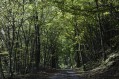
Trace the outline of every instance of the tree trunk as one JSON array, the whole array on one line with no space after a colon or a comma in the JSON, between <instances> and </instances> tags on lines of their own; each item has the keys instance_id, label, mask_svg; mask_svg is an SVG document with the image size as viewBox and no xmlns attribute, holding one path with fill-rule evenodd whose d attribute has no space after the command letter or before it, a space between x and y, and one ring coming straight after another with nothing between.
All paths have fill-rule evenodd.
<instances>
[{"instance_id":1,"label":"tree trunk","mask_svg":"<svg viewBox=\"0 0 119 79\"><path fill-rule=\"evenodd\" d=\"M35 15L35 65L37 70L39 70L40 58L40 27L38 23L38 12L36 10Z\"/></svg>"},{"instance_id":2,"label":"tree trunk","mask_svg":"<svg viewBox=\"0 0 119 79\"><path fill-rule=\"evenodd\" d=\"M0 71L2 79L6 79L5 78L3 71L2 65L1 56L0 57Z\"/></svg>"},{"instance_id":3,"label":"tree trunk","mask_svg":"<svg viewBox=\"0 0 119 79\"><path fill-rule=\"evenodd\" d=\"M101 47L102 51L101 49L102 52L103 60L107 59L106 58L106 54L104 49L104 45L103 36L104 36L103 33L103 29L101 21L100 13L97 14L98 21L100 32L100 37L101 43ZM95 0L96 5L97 9L98 11L99 9L99 7L98 0Z\"/></svg>"}]
</instances>

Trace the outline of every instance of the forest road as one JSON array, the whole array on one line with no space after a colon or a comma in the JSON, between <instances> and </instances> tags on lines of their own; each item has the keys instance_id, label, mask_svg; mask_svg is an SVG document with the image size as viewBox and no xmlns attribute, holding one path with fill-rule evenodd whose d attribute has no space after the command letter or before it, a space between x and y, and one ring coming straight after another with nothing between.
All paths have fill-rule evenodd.
<instances>
[{"instance_id":1,"label":"forest road","mask_svg":"<svg viewBox=\"0 0 119 79\"><path fill-rule=\"evenodd\" d=\"M50 79L84 79L79 77L80 76L77 76L76 72L70 69L65 69L67 70L61 70L61 72L54 74L55 75L49 78Z\"/></svg>"}]
</instances>

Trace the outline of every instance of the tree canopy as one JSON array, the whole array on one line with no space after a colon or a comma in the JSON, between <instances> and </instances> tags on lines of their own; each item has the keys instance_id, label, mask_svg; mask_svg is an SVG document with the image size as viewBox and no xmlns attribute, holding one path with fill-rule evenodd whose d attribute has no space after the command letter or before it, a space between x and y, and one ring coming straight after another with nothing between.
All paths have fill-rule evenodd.
<instances>
[{"instance_id":1,"label":"tree canopy","mask_svg":"<svg viewBox=\"0 0 119 79\"><path fill-rule=\"evenodd\" d=\"M119 47L119 40L118 42L119 36L119 0L0 0L0 56L0 68L1 78L4 78L3 79L7 77L13 78L14 75L19 74L24 74L29 73L33 71L39 71L45 68L80 68L84 70L84 71L92 69L100 65L103 60L104 62L113 51L118 51Z\"/></svg>"}]
</instances>

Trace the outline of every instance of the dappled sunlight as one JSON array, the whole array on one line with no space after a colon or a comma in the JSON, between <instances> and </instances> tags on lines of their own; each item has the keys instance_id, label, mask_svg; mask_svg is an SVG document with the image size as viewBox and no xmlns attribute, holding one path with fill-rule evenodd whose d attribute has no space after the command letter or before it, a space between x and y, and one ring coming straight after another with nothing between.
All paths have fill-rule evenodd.
<instances>
[{"instance_id":1,"label":"dappled sunlight","mask_svg":"<svg viewBox=\"0 0 119 79\"><path fill-rule=\"evenodd\" d=\"M0 79L119 79L119 21L119 0L0 0Z\"/></svg>"}]
</instances>

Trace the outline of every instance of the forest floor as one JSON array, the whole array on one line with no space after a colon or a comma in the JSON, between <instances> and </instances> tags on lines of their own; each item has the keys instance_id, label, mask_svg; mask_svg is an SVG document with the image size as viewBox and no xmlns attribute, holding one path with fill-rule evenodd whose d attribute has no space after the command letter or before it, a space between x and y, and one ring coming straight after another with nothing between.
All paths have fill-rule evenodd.
<instances>
[{"instance_id":1,"label":"forest floor","mask_svg":"<svg viewBox=\"0 0 119 79\"><path fill-rule=\"evenodd\" d=\"M101 70L103 69L99 69L90 71L81 71L73 69L74 70L70 69L63 69L59 70L51 70L48 72L39 72L35 73L27 74L26 75L19 78L14 78L17 79L119 79L119 76L115 77L110 75L111 74L103 71Z\"/></svg>"},{"instance_id":2,"label":"forest floor","mask_svg":"<svg viewBox=\"0 0 119 79\"><path fill-rule=\"evenodd\" d=\"M85 79L78 76L80 75L76 73L77 72L71 69L62 69L60 70L48 70L47 72L43 72L33 73L35 74L31 73L33 74L28 74L24 76L22 76L22 79ZM19 78L21 79L21 77Z\"/></svg>"},{"instance_id":3,"label":"forest floor","mask_svg":"<svg viewBox=\"0 0 119 79\"><path fill-rule=\"evenodd\" d=\"M80 69L58 69L60 70L56 69L47 69L44 71L45 70L35 73L26 74L25 76L19 76L21 77L16 79L119 79L119 54L113 54L111 55L110 55L108 59L105 61L98 67L89 71L80 71Z\"/></svg>"},{"instance_id":4,"label":"forest floor","mask_svg":"<svg viewBox=\"0 0 119 79\"><path fill-rule=\"evenodd\" d=\"M27 74L23 76L18 77L20 78L16 78L14 79L98 79L98 75L96 78L94 77L96 76L92 75L94 73L91 71L80 71L76 69L62 69L58 70L52 69L54 70L51 69L43 72L41 72L43 71L35 73Z\"/></svg>"}]
</instances>

